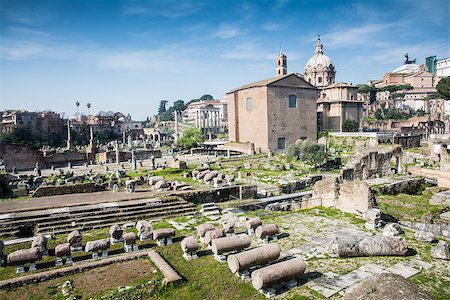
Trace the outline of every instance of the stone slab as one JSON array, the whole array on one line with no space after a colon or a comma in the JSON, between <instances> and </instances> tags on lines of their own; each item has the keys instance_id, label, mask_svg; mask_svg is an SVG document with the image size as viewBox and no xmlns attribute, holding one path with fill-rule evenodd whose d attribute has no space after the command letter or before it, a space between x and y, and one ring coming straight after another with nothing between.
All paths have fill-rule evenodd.
<instances>
[{"instance_id":1,"label":"stone slab","mask_svg":"<svg viewBox=\"0 0 450 300\"><path fill-rule=\"evenodd\" d=\"M421 271L417 269L409 266L405 266L405 265L401 263L398 263L386 269L386 271L387 271L394 274L399 275L405 278L406 279L420 272Z\"/></svg>"},{"instance_id":2,"label":"stone slab","mask_svg":"<svg viewBox=\"0 0 450 300\"><path fill-rule=\"evenodd\" d=\"M416 258L414 258L410 260L409 266L427 270L432 268L433 266L433 264L425 262Z\"/></svg>"}]
</instances>

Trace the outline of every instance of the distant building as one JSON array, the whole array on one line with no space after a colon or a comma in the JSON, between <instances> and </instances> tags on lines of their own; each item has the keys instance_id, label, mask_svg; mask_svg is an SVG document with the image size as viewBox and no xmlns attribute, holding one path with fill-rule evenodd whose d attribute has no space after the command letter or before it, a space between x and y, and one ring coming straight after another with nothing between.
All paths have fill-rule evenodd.
<instances>
[{"instance_id":1,"label":"distant building","mask_svg":"<svg viewBox=\"0 0 450 300\"><path fill-rule=\"evenodd\" d=\"M292 73L251 83L233 90L226 94L229 110L229 138L231 142L246 143L253 143L257 151L269 151L285 150L286 146L294 143L299 139L317 140L317 115L316 110L317 88L303 79L300 75Z\"/></svg>"},{"instance_id":2,"label":"distant building","mask_svg":"<svg viewBox=\"0 0 450 300\"><path fill-rule=\"evenodd\" d=\"M184 117L184 121L192 124L198 128L202 129L206 133L224 133L228 132L228 105L226 98L222 100L215 100L194 102L189 104L183 113Z\"/></svg>"},{"instance_id":3,"label":"distant building","mask_svg":"<svg viewBox=\"0 0 450 300\"><path fill-rule=\"evenodd\" d=\"M329 130L334 131L342 131L345 121L350 120L356 120L360 126L362 121L364 101L358 100L357 97L357 93L358 87L344 83L335 83L320 89L320 96L317 102L317 108L318 130L321 131Z\"/></svg>"},{"instance_id":4,"label":"distant building","mask_svg":"<svg viewBox=\"0 0 450 300\"><path fill-rule=\"evenodd\" d=\"M450 58L446 58L446 59L437 60L436 65L436 75L441 78L450 76Z\"/></svg>"},{"instance_id":5,"label":"distant building","mask_svg":"<svg viewBox=\"0 0 450 300\"><path fill-rule=\"evenodd\" d=\"M32 132L38 132L42 135L45 135L50 132L55 133L64 132L63 125L63 121L58 113L53 112L49 111L39 112L31 112L24 110L8 110L0 112L0 132L3 133L12 132L16 128L30 128Z\"/></svg>"}]
</instances>

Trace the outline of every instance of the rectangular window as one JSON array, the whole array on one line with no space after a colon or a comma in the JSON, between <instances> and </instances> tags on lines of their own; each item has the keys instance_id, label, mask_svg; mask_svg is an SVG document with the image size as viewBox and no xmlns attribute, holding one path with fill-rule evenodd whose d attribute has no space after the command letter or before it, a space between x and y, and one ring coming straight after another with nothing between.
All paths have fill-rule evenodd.
<instances>
[{"instance_id":1,"label":"rectangular window","mask_svg":"<svg viewBox=\"0 0 450 300\"><path fill-rule=\"evenodd\" d=\"M278 149L281 150L285 150L286 145L285 138L278 138Z\"/></svg>"},{"instance_id":2,"label":"rectangular window","mask_svg":"<svg viewBox=\"0 0 450 300\"><path fill-rule=\"evenodd\" d=\"M289 98L289 107L292 108L296 108L297 101L295 100L297 100L295 95L290 95Z\"/></svg>"},{"instance_id":3,"label":"rectangular window","mask_svg":"<svg viewBox=\"0 0 450 300\"><path fill-rule=\"evenodd\" d=\"M322 83L322 77L318 77L318 83Z\"/></svg>"}]
</instances>

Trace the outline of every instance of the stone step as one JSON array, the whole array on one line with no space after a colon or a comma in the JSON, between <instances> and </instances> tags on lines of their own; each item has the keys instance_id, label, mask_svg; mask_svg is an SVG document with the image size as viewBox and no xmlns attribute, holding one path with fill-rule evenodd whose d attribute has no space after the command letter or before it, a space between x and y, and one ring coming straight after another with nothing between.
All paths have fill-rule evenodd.
<instances>
[{"instance_id":1,"label":"stone step","mask_svg":"<svg viewBox=\"0 0 450 300\"><path fill-rule=\"evenodd\" d=\"M125 213L116 213L105 215L94 215L88 218L71 218L66 220L66 222L57 224L47 223L37 225L38 230L41 228L57 228L67 226L72 226L72 222L75 222L75 224L83 224L91 222L91 221L115 219L123 217L134 216L138 216L156 213L173 211L185 209L191 209L195 210L195 207L193 207L188 204L182 204L178 205L169 207L155 208L143 210L139 212Z\"/></svg>"}]
</instances>

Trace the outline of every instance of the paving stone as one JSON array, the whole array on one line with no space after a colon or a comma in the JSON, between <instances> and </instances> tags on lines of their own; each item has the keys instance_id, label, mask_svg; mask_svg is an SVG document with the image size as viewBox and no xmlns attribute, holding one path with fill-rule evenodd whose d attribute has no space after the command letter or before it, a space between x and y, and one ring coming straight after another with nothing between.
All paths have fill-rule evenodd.
<instances>
[{"instance_id":1,"label":"paving stone","mask_svg":"<svg viewBox=\"0 0 450 300\"><path fill-rule=\"evenodd\" d=\"M420 272L421 271L417 269L409 266L405 266L405 265L401 263L398 263L394 265L385 270L394 274L399 275L405 278L406 279Z\"/></svg>"},{"instance_id":2,"label":"paving stone","mask_svg":"<svg viewBox=\"0 0 450 300\"><path fill-rule=\"evenodd\" d=\"M370 264L365 264L365 265L359 268L359 270L370 273L374 274L378 274L384 271L385 269L383 266L375 264L369 263Z\"/></svg>"},{"instance_id":3,"label":"paving stone","mask_svg":"<svg viewBox=\"0 0 450 300\"><path fill-rule=\"evenodd\" d=\"M433 264L425 262L416 258L414 258L410 260L409 266L427 270L432 268L433 266Z\"/></svg>"}]
</instances>

